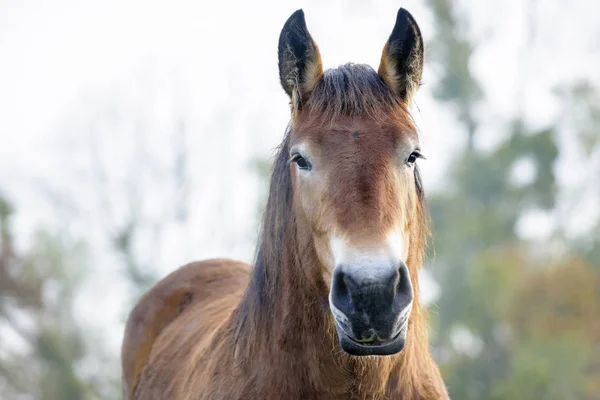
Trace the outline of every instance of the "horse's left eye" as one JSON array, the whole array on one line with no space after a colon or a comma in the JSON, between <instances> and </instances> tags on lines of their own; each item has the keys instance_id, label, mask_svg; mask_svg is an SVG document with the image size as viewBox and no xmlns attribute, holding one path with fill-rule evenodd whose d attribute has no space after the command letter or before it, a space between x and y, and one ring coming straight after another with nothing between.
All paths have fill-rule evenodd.
<instances>
[{"instance_id":1,"label":"horse's left eye","mask_svg":"<svg viewBox=\"0 0 600 400\"><path fill-rule=\"evenodd\" d=\"M407 163L412 165L413 164L417 161L416 160L423 157L418 151L413 151L409 156L407 160Z\"/></svg>"},{"instance_id":2,"label":"horse's left eye","mask_svg":"<svg viewBox=\"0 0 600 400\"><path fill-rule=\"evenodd\" d=\"M311 166L309 162L303 157L299 154L297 153L292 156L291 162L295 162L298 166L299 169L306 170L310 170Z\"/></svg>"}]
</instances>

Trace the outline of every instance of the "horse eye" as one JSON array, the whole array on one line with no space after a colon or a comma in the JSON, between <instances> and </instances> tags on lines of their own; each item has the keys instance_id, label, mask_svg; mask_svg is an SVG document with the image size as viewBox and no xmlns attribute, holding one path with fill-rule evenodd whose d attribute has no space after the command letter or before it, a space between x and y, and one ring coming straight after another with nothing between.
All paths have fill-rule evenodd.
<instances>
[{"instance_id":1,"label":"horse eye","mask_svg":"<svg viewBox=\"0 0 600 400\"><path fill-rule=\"evenodd\" d=\"M407 160L407 163L412 165L413 164L417 161L416 160L423 157L421 153L417 151L413 151L409 156Z\"/></svg>"},{"instance_id":2,"label":"horse eye","mask_svg":"<svg viewBox=\"0 0 600 400\"><path fill-rule=\"evenodd\" d=\"M309 162L303 157L299 154L297 153L292 156L291 162L295 162L298 166L299 169L306 170L310 170L311 166Z\"/></svg>"}]
</instances>

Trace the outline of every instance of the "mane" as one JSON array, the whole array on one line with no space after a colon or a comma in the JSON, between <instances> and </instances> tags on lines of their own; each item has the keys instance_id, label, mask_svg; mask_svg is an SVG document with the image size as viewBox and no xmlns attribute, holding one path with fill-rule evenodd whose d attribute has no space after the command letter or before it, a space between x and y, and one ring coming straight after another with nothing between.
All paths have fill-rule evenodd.
<instances>
[{"instance_id":1,"label":"mane","mask_svg":"<svg viewBox=\"0 0 600 400\"><path fill-rule=\"evenodd\" d=\"M254 328L264 328L268 327L276 309L276 304L279 299L277 294L283 281L283 276L288 257L287 250L294 246L286 246L290 238L290 219L291 215L292 189L288 160L290 129L288 125L283 141L278 148L270 181L270 190L261 225L254 266L249 285L237 311L237 322L234 328L234 351L237 356L239 348L248 348L253 342L247 343L248 336L243 333Z\"/></svg>"}]
</instances>

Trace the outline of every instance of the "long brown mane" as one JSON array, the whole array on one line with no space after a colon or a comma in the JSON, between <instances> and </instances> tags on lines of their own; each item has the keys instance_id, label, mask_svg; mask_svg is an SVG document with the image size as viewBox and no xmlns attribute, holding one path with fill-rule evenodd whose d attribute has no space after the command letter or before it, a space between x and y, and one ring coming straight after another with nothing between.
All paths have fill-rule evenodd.
<instances>
[{"instance_id":1,"label":"long brown mane","mask_svg":"<svg viewBox=\"0 0 600 400\"><path fill-rule=\"evenodd\" d=\"M347 64L319 75L309 96L297 98L292 105L292 118L275 157L268 198L262 221L253 269L232 260L209 260L186 265L159 282L141 299L129 317L122 352L125 393L129 399L215 400L220 399L448 399L447 391L428 349L426 314L419 301L418 273L423 261L428 232L424 195L418 169L415 165L411 189L416 195L416 203L410 219L410 245L407 251L406 265L411 274L414 293L405 346L400 353L382 357L349 355L340 348L328 300L329 284L304 215L299 214L295 202L297 194L290 166L290 150L294 137L294 124L303 124L306 130L338 132L349 120L368 119L373 126L383 129L391 124L404 132L416 132L405 99L386 84L379 73L366 65ZM386 141L374 145L387 146Z\"/></svg>"}]
</instances>

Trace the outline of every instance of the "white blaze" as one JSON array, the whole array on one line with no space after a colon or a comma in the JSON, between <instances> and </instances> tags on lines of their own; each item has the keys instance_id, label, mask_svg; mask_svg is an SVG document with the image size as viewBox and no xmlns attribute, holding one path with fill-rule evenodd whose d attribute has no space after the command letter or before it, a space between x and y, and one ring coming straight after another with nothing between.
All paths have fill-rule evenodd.
<instances>
[{"instance_id":1,"label":"white blaze","mask_svg":"<svg viewBox=\"0 0 600 400\"><path fill-rule=\"evenodd\" d=\"M368 280L370 276L377 276L380 269L388 269L392 266L397 266L406 261L405 246L405 240L401 233L397 231L392 231L387 234L382 242L362 246L352 244L346 239L339 237L334 237L330 243L330 247L334 263L333 267L341 265L352 270L360 276Z\"/></svg>"}]
</instances>

